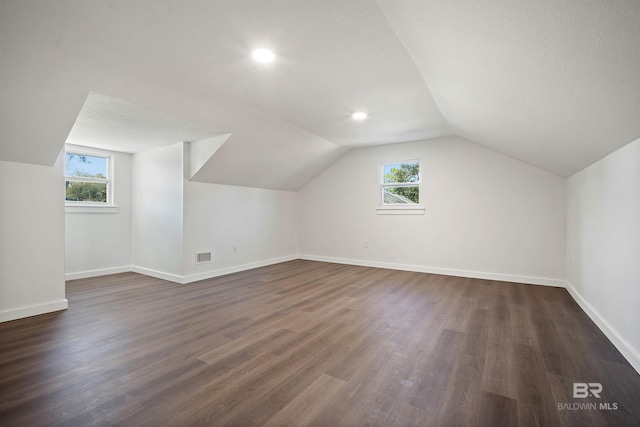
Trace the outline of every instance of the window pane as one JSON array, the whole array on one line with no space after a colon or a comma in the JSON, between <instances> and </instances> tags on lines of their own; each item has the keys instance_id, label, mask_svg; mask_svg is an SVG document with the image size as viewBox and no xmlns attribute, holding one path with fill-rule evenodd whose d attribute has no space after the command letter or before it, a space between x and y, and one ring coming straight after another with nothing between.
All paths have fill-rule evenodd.
<instances>
[{"instance_id":1,"label":"window pane","mask_svg":"<svg viewBox=\"0 0 640 427\"><path fill-rule=\"evenodd\" d=\"M66 152L66 176L77 177L99 178L106 179L107 177L107 158L94 156L91 156Z\"/></svg>"},{"instance_id":2,"label":"window pane","mask_svg":"<svg viewBox=\"0 0 640 427\"><path fill-rule=\"evenodd\" d=\"M66 181L66 201L97 202L107 203L107 187L106 183L96 183L80 182Z\"/></svg>"},{"instance_id":3,"label":"window pane","mask_svg":"<svg viewBox=\"0 0 640 427\"><path fill-rule=\"evenodd\" d=\"M419 186L411 186L409 187L398 187L384 188L384 204L419 204Z\"/></svg>"},{"instance_id":4,"label":"window pane","mask_svg":"<svg viewBox=\"0 0 640 427\"><path fill-rule=\"evenodd\" d=\"M411 163L404 163L384 165L383 170L384 177L383 182L386 183L398 183L419 182L419 162L413 162Z\"/></svg>"}]
</instances>

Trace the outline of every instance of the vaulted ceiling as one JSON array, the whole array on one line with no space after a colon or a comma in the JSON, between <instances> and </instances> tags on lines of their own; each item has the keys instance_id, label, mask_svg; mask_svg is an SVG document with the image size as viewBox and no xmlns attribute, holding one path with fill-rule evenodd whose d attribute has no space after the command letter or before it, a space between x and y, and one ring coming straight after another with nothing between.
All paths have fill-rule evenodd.
<instances>
[{"instance_id":1,"label":"vaulted ceiling","mask_svg":"<svg viewBox=\"0 0 640 427\"><path fill-rule=\"evenodd\" d=\"M412 1L400 0L326 2L322 1L56 1L0 0L0 160L52 165L67 138L77 144L96 145L112 138L115 150L133 152L178 141L194 141L224 134L229 135L197 174L199 181L288 190L298 189L351 148L432 138L455 134L561 176L569 176L640 136L640 2L624 0L531 2ZM269 47L277 53L274 63L256 64L250 55L255 47ZM369 119L357 123L349 117L356 109L368 112Z\"/></svg>"}]
</instances>

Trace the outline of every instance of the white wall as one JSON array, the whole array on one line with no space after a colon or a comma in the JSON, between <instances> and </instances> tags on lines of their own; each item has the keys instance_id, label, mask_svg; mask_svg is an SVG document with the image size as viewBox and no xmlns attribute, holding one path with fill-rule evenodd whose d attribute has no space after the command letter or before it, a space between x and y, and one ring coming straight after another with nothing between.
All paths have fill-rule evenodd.
<instances>
[{"instance_id":1,"label":"white wall","mask_svg":"<svg viewBox=\"0 0 640 427\"><path fill-rule=\"evenodd\" d=\"M635 368L640 372L640 155L640 138L567 179L567 275L570 291L583 308L609 337Z\"/></svg>"},{"instance_id":2,"label":"white wall","mask_svg":"<svg viewBox=\"0 0 640 427\"><path fill-rule=\"evenodd\" d=\"M184 265L188 281L243 269L292 259L296 258L297 230L297 195L293 192L260 189L193 182L185 180L184 222L185 226ZM212 263L195 265L195 252L212 251ZM233 252L233 245L237 245L237 253Z\"/></svg>"},{"instance_id":3,"label":"white wall","mask_svg":"<svg viewBox=\"0 0 640 427\"><path fill-rule=\"evenodd\" d=\"M132 263L139 273L163 274L166 279L179 280L183 274L183 143L177 143L172 145L134 154L132 160L132 190L133 194L132 213Z\"/></svg>"},{"instance_id":4,"label":"white wall","mask_svg":"<svg viewBox=\"0 0 640 427\"><path fill-rule=\"evenodd\" d=\"M565 192L564 179L457 137L388 145L352 150L299 191L299 253L306 258L403 268L449 274L543 284L562 285L564 277ZM421 197L426 209L425 215L377 215L375 210L379 203L378 162L399 161L421 158L423 182ZM370 248L364 249L364 241L368 242Z\"/></svg>"},{"instance_id":5,"label":"white wall","mask_svg":"<svg viewBox=\"0 0 640 427\"><path fill-rule=\"evenodd\" d=\"M105 259L118 262L110 266L98 259L91 265L82 254L91 247L91 242L71 251L76 265L89 266L95 270L129 266L134 271L183 283L295 258L297 239L297 195L293 192L278 191L191 182L183 178L184 162L188 163L188 144L178 143L169 146L138 153L132 156L130 167L131 193L117 193L131 199L130 253L126 249L126 236L115 236L119 233L126 233L126 215L122 215L121 220L108 222L120 214L67 214L67 222L71 224L68 235L101 226L104 232L114 234L109 242L114 243L103 247ZM195 252L213 251L212 263L195 265ZM126 156L116 152L116 165L127 166ZM127 180L129 171L116 171L116 176ZM117 191L123 190L124 183L116 182ZM238 250L235 254L232 249L235 244ZM123 199L116 202L122 207Z\"/></svg>"},{"instance_id":6,"label":"white wall","mask_svg":"<svg viewBox=\"0 0 640 427\"><path fill-rule=\"evenodd\" d=\"M132 255L131 209L132 201L132 171L131 167L132 155L127 153L122 153L104 150L98 151L113 156L114 168L114 204L118 206L117 213L106 213L102 210L96 209L92 213L80 212L66 212L65 217L65 274L67 279L77 278L130 270Z\"/></svg>"},{"instance_id":7,"label":"white wall","mask_svg":"<svg viewBox=\"0 0 640 427\"><path fill-rule=\"evenodd\" d=\"M0 322L68 308L65 296L64 269L64 181L62 169L63 156L61 154L53 167L0 161Z\"/></svg>"}]
</instances>

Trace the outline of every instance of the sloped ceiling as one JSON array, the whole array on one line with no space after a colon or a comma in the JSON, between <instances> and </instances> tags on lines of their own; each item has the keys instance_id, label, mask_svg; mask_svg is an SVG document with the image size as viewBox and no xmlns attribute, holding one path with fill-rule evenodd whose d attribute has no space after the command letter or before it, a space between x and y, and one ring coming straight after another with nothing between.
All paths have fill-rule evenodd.
<instances>
[{"instance_id":1,"label":"sloped ceiling","mask_svg":"<svg viewBox=\"0 0 640 427\"><path fill-rule=\"evenodd\" d=\"M640 1L454 1L438 2L381 0L380 5L391 25L420 70L437 104L455 134L562 176L569 176L640 136Z\"/></svg>"},{"instance_id":2,"label":"sloped ceiling","mask_svg":"<svg viewBox=\"0 0 640 427\"><path fill-rule=\"evenodd\" d=\"M303 1L165 1L143 2L115 1L56 1L0 0L0 160L52 165L70 132L74 143L92 139L82 131L83 115L78 116L91 91L219 134L231 134L197 172L200 181L286 190L297 190L327 166L353 147L432 138L456 134L557 174L568 176L640 136L640 3L635 1L509 2L354 1L350 2ZM254 47L271 47L278 55L272 64L256 64L249 56ZM360 123L349 118L354 110L368 111L370 118ZM136 152L138 146L121 138L119 150ZM180 140L205 138L212 135L173 135Z\"/></svg>"},{"instance_id":3,"label":"sloped ceiling","mask_svg":"<svg viewBox=\"0 0 640 427\"><path fill-rule=\"evenodd\" d=\"M67 138L66 143L80 145L129 153L134 153L166 145L170 145L178 141L198 141L221 135L222 132L196 124L100 94L91 92L88 96Z\"/></svg>"}]
</instances>

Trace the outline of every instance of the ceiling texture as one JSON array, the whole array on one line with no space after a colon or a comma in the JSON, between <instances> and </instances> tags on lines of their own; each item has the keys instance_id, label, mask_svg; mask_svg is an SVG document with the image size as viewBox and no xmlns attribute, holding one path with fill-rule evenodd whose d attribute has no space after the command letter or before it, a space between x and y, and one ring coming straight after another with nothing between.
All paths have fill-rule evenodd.
<instances>
[{"instance_id":1,"label":"ceiling texture","mask_svg":"<svg viewBox=\"0 0 640 427\"><path fill-rule=\"evenodd\" d=\"M321 1L58 1L0 0L0 160L52 165L66 142L132 153L177 142L210 141L225 134L197 174L198 181L296 191L350 149L361 147L457 135L560 176L569 176L640 136L640 2L634 0L570 1ZM253 48L269 47L277 54L274 62L260 65L251 58ZM358 123L349 116L358 109L369 113L369 118Z\"/></svg>"}]
</instances>

